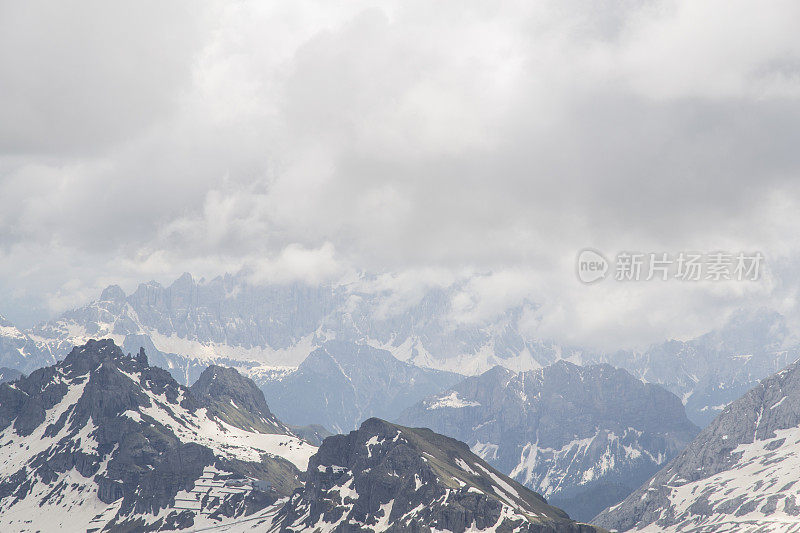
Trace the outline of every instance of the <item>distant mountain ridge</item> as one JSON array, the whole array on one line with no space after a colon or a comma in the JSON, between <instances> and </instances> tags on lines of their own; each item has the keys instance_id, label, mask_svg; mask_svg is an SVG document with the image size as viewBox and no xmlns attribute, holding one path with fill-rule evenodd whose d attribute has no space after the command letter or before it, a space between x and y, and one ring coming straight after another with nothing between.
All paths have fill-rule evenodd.
<instances>
[{"instance_id":1,"label":"distant mountain ridge","mask_svg":"<svg viewBox=\"0 0 800 533\"><path fill-rule=\"evenodd\" d=\"M336 432L345 432L356 428L368 417L396 418L406 407L460 380L462 376L447 372L421 368L398 360L388 351L342 341L327 341L309 355L296 370L279 379L261 382L261 387L269 403L284 420L295 425L320 424Z\"/></svg>"},{"instance_id":2,"label":"distant mountain ridge","mask_svg":"<svg viewBox=\"0 0 800 533\"><path fill-rule=\"evenodd\" d=\"M39 346L30 338L28 334L18 328L2 315L0 315L0 366L20 371L32 370L50 363L50 359L45 357L41 354Z\"/></svg>"},{"instance_id":3,"label":"distant mountain ridge","mask_svg":"<svg viewBox=\"0 0 800 533\"><path fill-rule=\"evenodd\" d=\"M470 280L425 289L417 297L398 300L381 278L365 275L359 281L344 285L252 284L245 272L199 281L186 273L166 287L154 282L141 284L130 296L117 286L108 286L97 301L24 331L0 320L0 365L27 372L62 359L71 348L95 337L111 338L132 352L145 345L151 357L187 386L209 365L235 366L261 383L281 377L301 364L309 354L331 339L388 350L397 359L422 367L476 376L498 364L515 372L540 368L563 358L579 364L608 363L621 368L646 381L660 384L683 399L690 419L702 427L759 380L800 358L800 343L779 314L761 309L737 314L724 327L689 341L664 341L642 351L603 352L561 345L526 334L523 324L537 310L533 302L524 302L483 321L466 322L457 318L455 301L461 299Z\"/></svg>"},{"instance_id":4,"label":"distant mountain ridge","mask_svg":"<svg viewBox=\"0 0 800 533\"><path fill-rule=\"evenodd\" d=\"M605 364L580 367L564 360L542 369L519 373L497 367L479 376L467 378L445 391L428 398L405 411L398 419L400 424L425 427L465 442L482 458L520 483L541 494L576 518L587 521L604 508L623 499L685 447L700 430L687 419L681 400L661 387L643 383L625 371Z\"/></svg>"},{"instance_id":5,"label":"distant mountain ridge","mask_svg":"<svg viewBox=\"0 0 800 533\"><path fill-rule=\"evenodd\" d=\"M23 374L15 369L11 369L6 367L0 367L0 384L9 381L13 381L23 376Z\"/></svg>"}]
</instances>

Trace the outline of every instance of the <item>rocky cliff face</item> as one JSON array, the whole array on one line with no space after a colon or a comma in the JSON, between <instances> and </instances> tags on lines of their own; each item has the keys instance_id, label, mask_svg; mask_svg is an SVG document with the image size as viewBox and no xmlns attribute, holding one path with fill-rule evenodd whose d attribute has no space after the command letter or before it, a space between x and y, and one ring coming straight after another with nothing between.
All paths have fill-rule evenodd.
<instances>
[{"instance_id":1,"label":"rocky cliff face","mask_svg":"<svg viewBox=\"0 0 800 533\"><path fill-rule=\"evenodd\" d=\"M517 373L498 367L479 376L466 379L445 392L430 397L404 412L399 419L402 424L427 427L468 443L472 450L499 470L546 497L578 519L588 520L604 508L623 499L688 444L699 430L687 418L680 400L662 387L643 383L623 370L604 365L581 367L562 361L539 370Z\"/></svg>"},{"instance_id":2,"label":"rocky cliff face","mask_svg":"<svg viewBox=\"0 0 800 533\"><path fill-rule=\"evenodd\" d=\"M241 383L243 378L209 369L196 393L178 384L166 371L149 365L143 351L134 357L126 356L111 340L93 341L73 349L61 363L37 370L11 384L0 384L0 445L4 451L0 460L0 531L24 531L104 528L123 531L181 528L260 510L300 486L300 476L315 448L291 434L269 414L266 404L246 395L256 387ZM253 491L249 478L268 481L273 491ZM250 423L255 417L283 432L264 432ZM236 397L243 405L222 411L218 406ZM225 491L225 483L232 478L248 480L240 486ZM231 383L237 384L227 397L217 392ZM244 411L249 399L258 410Z\"/></svg>"},{"instance_id":3,"label":"rocky cliff face","mask_svg":"<svg viewBox=\"0 0 800 533\"><path fill-rule=\"evenodd\" d=\"M800 363L794 363L782 371L766 379L728 407L678 456L648 482L619 504L601 513L595 520L599 524L622 531L644 529L651 531L735 532L800 531L800 486L797 474L800 468Z\"/></svg>"},{"instance_id":4,"label":"rocky cliff face","mask_svg":"<svg viewBox=\"0 0 800 533\"><path fill-rule=\"evenodd\" d=\"M212 365L207 368L189 389L207 410L208 415L216 419L224 421L239 428L263 433L292 434L291 430L275 417L270 410L262 392L251 380L240 375L235 369Z\"/></svg>"},{"instance_id":5,"label":"rocky cliff face","mask_svg":"<svg viewBox=\"0 0 800 533\"><path fill-rule=\"evenodd\" d=\"M318 530L341 532L372 531L512 531L588 533L598 531L595 527L572 522L564 512L549 505L539 496L498 472L470 451L465 444L424 429L411 429L373 418L364 422L359 429L348 434L327 438L310 462L307 482L302 489L298 489L277 515L276 522L283 531Z\"/></svg>"},{"instance_id":6,"label":"rocky cliff face","mask_svg":"<svg viewBox=\"0 0 800 533\"><path fill-rule=\"evenodd\" d=\"M397 360L387 351L341 341L328 341L315 351L294 371L277 380L263 382L261 387L267 400L279 416L288 423L303 425L318 423L337 432L348 431L357 427L365 419L372 416L394 418L408 406L458 381L462 377L452 373L422 368Z\"/></svg>"}]
</instances>

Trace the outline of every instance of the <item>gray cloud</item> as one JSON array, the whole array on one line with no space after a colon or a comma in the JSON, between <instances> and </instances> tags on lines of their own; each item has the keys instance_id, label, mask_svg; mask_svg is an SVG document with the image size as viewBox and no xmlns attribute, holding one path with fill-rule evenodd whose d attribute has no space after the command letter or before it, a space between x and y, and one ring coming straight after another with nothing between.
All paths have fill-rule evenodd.
<instances>
[{"instance_id":1,"label":"gray cloud","mask_svg":"<svg viewBox=\"0 0 800 533\"><path fill-rule=\"evenodd\" d=\"M71 9L46 4L2 5L0 35L0 129L0 293L7 316L28 321L79 303L113 280L129 287L149 277L165 281L185 270L208 276L246 266L258 280L283 280L292 272L315 282L362 269L393 273L406 285L410 277L446 279L471 271L495 272L469 289L462 319L467 320L527 297L543 303L542 314L530 323L543 335L611 346L689 334L716 323L737 306L767 304L794 313L796 245L800 124L800 41L792 24L800 14L796 2L686 2L608 2L589 9L578 2L484 3L356 2L337 6L316 2L143 4L129 14L102 2ZM574 254L587 245L607 251L762 250L774 267L770 280L751 286L638 284L587 289L574 280Z\"/></svg>"}]
</instances>

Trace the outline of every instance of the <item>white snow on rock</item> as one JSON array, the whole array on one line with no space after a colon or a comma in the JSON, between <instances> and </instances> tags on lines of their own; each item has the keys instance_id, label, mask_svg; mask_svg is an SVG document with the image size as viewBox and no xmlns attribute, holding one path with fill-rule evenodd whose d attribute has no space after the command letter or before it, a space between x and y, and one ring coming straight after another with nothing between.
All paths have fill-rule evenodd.
<instances>
[{"instance_id":1,"label":"white snow on rock","mask_svg":"<svg viewBox=\"0 0 800 533\"><path fill-rule=\"evenodd\" d=\"M475 406L480 406L480 403L473 401L463 399L459 397L458 392L454 391L447 395L434 399L428 404L427 409L432 410L444 408L461 408Z\"/></svg>"}]
</instances>

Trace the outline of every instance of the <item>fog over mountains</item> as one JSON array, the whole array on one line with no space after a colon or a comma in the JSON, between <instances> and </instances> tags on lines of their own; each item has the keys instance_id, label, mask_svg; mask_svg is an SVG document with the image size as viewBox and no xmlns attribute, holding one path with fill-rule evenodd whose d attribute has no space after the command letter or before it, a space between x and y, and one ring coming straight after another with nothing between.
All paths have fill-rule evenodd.
<instances>
[{"instance_id":1,"label":"fog over mountains","mask_svg":"<svg viewBox=\"0 0 800 533\"><path fill-rule=\"evenodd\" d=\"M800 1L689 0L484 2L383 0L186 0L125 2L0 2L0 533L147 533L159 531L253 533L614 533L800 533L800 237Z\"/></svg>"},{"instance_id":2,"label":"fog over mountains","mask_svg":"<svg viewBox=\"0 0 800 533\"><path fill-rule=\"evenodd\" d=\"M6 321L2 322L0 364L11 379L62 360L74 347L94 338L110 338L129 353L147 352L149 364L165 368L176 382L192 388L212 415L245 430L300 435L319 446L327 435L355 430L368 418L377 417L407 426L426 427L464 442L483 460L583 522L621 500L677 455L709 421L760 380L795 360L800 350L782 316L765 310L739 313L724 327L688 341L665 341L642 351L602 351L565 346L529 335L529 324L537 305L529 301L482 321L460 321L453 312L460 285L428 288L411 301L398 302L391 291L367 291L371 277L348 285L254 284L242 273L206 281L184 274L168 287L146 282L130 295L114 284L105 289L97 300L24 331ZM247 386L227 377L229 367L254 380ZM258 420L235 411L260 412Z\"/></svg>"},{"instance_id":3,"label":"fog over mountains","mask_svg":"<svg viewBox=\"0 0 800 533\"><path fill-rule=\"evenodd\" d=\"M398 301L391 289L376 290L365 276L365 282L347 285L253 284L245 274L229 275L205 282L185 274L166 288L155 282L141 284L130 296L114 285L105 289L97 300L24 331L5 321L0 331L0 365L26 372L61 359L73 346L92 338L112 338L132 353L145 346L152 359L166 368L182 383L191 384L207 365L215 362L241 369L262 385L305 373L312 362L297 370L310 354L330 340L386 350L397 360L422 368L441 370L464 375L477 375L498 365L516 372L539 368L564 359L580 364L611 363L648 382L659 383L681 398L691 420L702 427L731 402L759 381L798 358L800 344L779 314L765 310L740 312L724 327L689 341L666 340L645 350L605 352L589 348L569 347L530 334L530 321L535 319L536 304L531 302L504 310L482 321L459 321L454 308L460 285L429 288L415 298ZM347 425L355 427L357 415Z\"/></svg>"}]
</instances>

